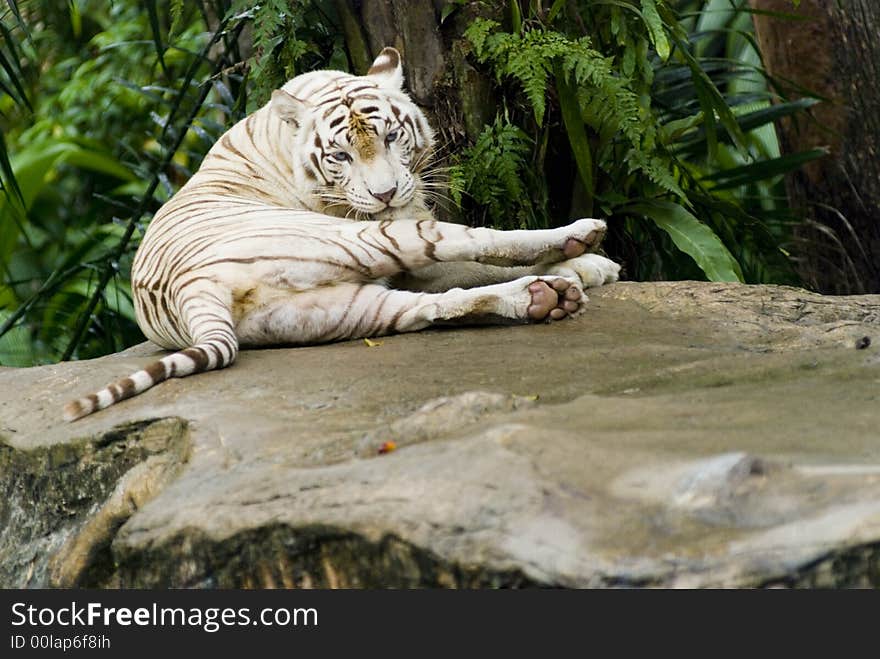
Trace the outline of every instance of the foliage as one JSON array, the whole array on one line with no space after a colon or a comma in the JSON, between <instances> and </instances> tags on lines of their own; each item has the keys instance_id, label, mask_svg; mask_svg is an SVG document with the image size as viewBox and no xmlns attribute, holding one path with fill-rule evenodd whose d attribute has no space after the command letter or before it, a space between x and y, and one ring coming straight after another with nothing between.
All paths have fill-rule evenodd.
<instances>
[{"instance_id":1,"label":"foliage","mask_svg":"<svg viewBox=\"0 0 880 659\"><path fill-rule=\"evenodd\" d=\"M228 61L222 53L215 61L207 57L210 46L232 35L225 22L214 33L206 32L201 11L181 8L174 44L142 37L168 32L170 22L134 3L70 2L61 11L55 2L22 3L21 21L11 13L2 17L5 49L17 51L16 70L4 70L8 83L21 93L2 97L0 125L9 154L10 171L2 178L6 194L0 203L0 364L27 364L98 355L127 346L143 337L135 325L128 278L131 256L150 214L186 179L233 114L235 79L210 79L210 74ZM209 92L216 97L206 104Z\"/></svg>"},{"instance_id":2,"label":"foliage","mask_svg":"<svg viewBox=\"0 0 880 659\"><path fill-rule=\"evenodd\" d=\"M536 3L508 2L507 29L496 20L476 19L465 33L475 59L492 72L503 93L498 118L460 158L452 173L478 207L489 207L488 220L503 226L545 226L563 223L570 216L599 214L612 217L612 249L627 254L628 273L635 278L707 277L714 280L795 281L783 245L790 232L779 186L782 174L823 153L815 152L780 158L772 133L772 121L807 108L811 102L769 104L772 97L750 31L750 20L745 3L738 0L667 3L662 0L615 2L583 0L576 3L554 2L548 11ZM517 127L520 143L531 137L532 155L518 151L506 168L486 165L508 157L496 136L510 133L508 127ZM511 171L520 172L520 194L509 180ZM546 198L571 200L568 205L534 203ZM528 175L532 171L547 171L545 178ZM564 172L578 172L574 180Z\"/></svg>"},{"instance_id":3,"label":"foliage","mask_svg":"<svg viewBox=\"0 0 880 659\"><path fill-rule=\"evenodd\" d=\"M248 111L255 110L267 101L272 91L297 74L305 71L327 68L346 71L350 69L343 38L336 27L339 23L333 2L317 0L306 2L292 2L288 0L272 0L256 3L252 0L233 0L231 11L236 16L249 19L253 27L253 54L249 60L253 88L250 92Z\"/></svg>"},{"instance_id":4,"label":"foliage","mask_svg":"<svg viewBox=\"0 0 880 659\"><path fill-rule=\"evenodd\" d=\"M461 191L466 190L487 215L491 224L499 226L509 222L508 209L510 199L519 200L517 223L522 226L532 226L536 224L536 206L526 193L524 182L528 177L529 157L531 150L531 139L523 130L498 117L492 125L486 127L475 144L462 153L462 160L468 167L456 166L452 168L450 176L450 188L455 202L460 205L462 201Z\"/></svg>"}]
</instances>

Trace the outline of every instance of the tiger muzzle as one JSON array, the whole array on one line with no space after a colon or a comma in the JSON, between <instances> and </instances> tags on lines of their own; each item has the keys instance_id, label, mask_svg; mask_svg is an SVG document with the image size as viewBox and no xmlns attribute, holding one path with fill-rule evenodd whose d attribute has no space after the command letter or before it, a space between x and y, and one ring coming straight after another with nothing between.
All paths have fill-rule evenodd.
<instances>
[{"instance_id":1,"label":"tiger muzzle","mask_svg":"<svg viewBox=\"0 0 880 659\"><path fill-rule=\"evenodd\" d=\"M381 193L376 193L371 190L370 193L373 197L386 204L390 203L397 191L397 186L394 187Z\"/></svg>"}]
</instances>

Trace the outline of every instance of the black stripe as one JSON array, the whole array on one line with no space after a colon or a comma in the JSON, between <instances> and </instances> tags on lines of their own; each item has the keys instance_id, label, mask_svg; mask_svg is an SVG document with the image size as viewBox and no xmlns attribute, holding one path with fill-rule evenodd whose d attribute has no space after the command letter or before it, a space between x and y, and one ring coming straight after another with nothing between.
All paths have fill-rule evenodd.
<instances>
[{"instance_id":1,"label":"black stripe","mask_svg":"<svg viewBox=\"0 0 880 659\"><path fill-rule=\"evenodd\" d=\"M224 357L223 365L227 365L233 361L237 353L237 347L228 339L224 337L219 337L214 340L223 345L227 348L229 355L228 357Z\"/></svg>"},{"instance_id":2,"label":"black stripe","mask_svg":"<svg viewBox=\"0 0 880 659\"><path fill-rule=\"evenodd\" d=\"M402 315L408 310L408 307L405 305L398 310L387 325L386 331L397 331L397 323Z\"/></svg>"},{"instance_id":3,"label":"black stripe","mask_svg":"<svg viewBox=\"0 0 880 659\"><path fill-rule=\"evenodd\" d=\"M167 370L164 362L160 360L152 363L143 369L151 378L154 385L166 379Z\"/></svg>"},{"instance_id":4,"label":"black stripe","mask_svg":"<svg viewBox=\"0 0 880 659\"><path fill-rule=\"evenodd\" d=\"M306 263L316 263L353 272L360 274L357 269L353 266L327 259L308 258L297 256L256 256L254 257L224 258L206 262L199 265L199 269L210 267L216 265L227 263L235 263L248 264L269 261L288 261ZM188 285L197 279L206 279L209 277L198 277L187 282Z\"/></svg>"},{"instance_id":5,"label":"black stripe","mask_svg":"<svg viewBox=\"0 0 880 659\"><path fill-rule=\"evenodd\" d=\"M214 352L217 364L222 367L225 363L225 357L219 346L213 340L205 344L204 348L205 350L209 349Z\"/></svg>"},{"instance_id":6,"label":"black stripe","mask_svg":"<svg viewBox=\"0 0 880 659\"><path fill-rule=\"evenodd\" d=\"M379 243L368 239L366 232L372 228L368 225L358 232L357 237L365 244L377 250L392 260L398 266L399 270L405 272L409 270L405 263L395 254L390 250Z\"/></svg>"},{"instance_id":7,"label":"black stripe","mask_svg":"<svg viewBox=\"0 0 880 659\"><path fill-rule=\"evenodd\" d=\"M430 222L434 225L433 221L421 220L416 223L417 233L420 239L425 243L424 252L425 256L430 259L436 261L438 260L435 255L436 247L433 241L430 240L425 237L422 232L422 224L425 222Z\"/></svg>"},{"instance_id":8,"label":"black stripe","mask_svg":"<svg viewBox=\"0 0 880 659\"><path fill-rule=\"evenodd\" d=\"M331 182L324 174L322 170L318 159L315 153L310 153L310 159L312 164L316 172L320 175L323 180L325 184L329 185Z\"/></svg>"},{"instance_id":9,"label":"black stripe","mask_svg":"<svg viewBox=\"0 0 880 659\"><path fill-rule=\"evenodd\" d=\"M392 243L393 247L399 251L400 249L399 243L392 236L387 233L387 227L391 224L391 220L384 220L379 223L380 232Z\"/></svg>"},{"instance_id":10,"label":"black stripe","mask_svg":"<svg viewBox=\"0 0 880 659\"><path fill-rule=\"evenodd\" d=\"M367 328L370 333L374 335L379 332L381 328L377 324L382 311L387 301L392 294L392 291L386 291L382 298L380 303L376 307Z\"/></svg>"},{"instance_id":11,"label":"black stripe","mask_svg":"<svg viewBox=\"0 0 880 659\"><path fill-rule=\"evenodd\" d=\"M120 386L121 392L119 400L127 399L135 395L135 382L131 377L127 377L122 380L118 383Z\"/></svg>"},{"instance_id":12,"label":"black stripe","mask_svg":"<svg viewBox=\"0 0 880 659\"><path fill-rule=\"evenodd\" d=\"M361 273L366 277L373 278L372 270L364 263L343 243L332 239L328 237L323 237L321 242L327 242L343 250L357 265Z\"/></svg>"},{"instance_id":13,"label":"black stripe","mask_svg":"<svg viewBox=\"0 0 880 659\"><path fill-rule=\"evenodd\" d=\"M334 326L325 330L324 336L330 339L340 338L336 333L346 320L351 312L355 305L355 302L360 294L366 287L362 285L357 288L351 299L345 307L345 310L343 314Z\"/></svg>"},{"instance_id":14,"label":"black stripe","mask_svg":"<svg viewBox=\"0 0 880 659\"><path fill-rule=\"evenodd\" d=\"M210 361L206 351L200 346L192 346L181 351L182 354L192 359L195 364L195 368L194 373L205 371L208 367Z\"/></svg>"}]
</instances>

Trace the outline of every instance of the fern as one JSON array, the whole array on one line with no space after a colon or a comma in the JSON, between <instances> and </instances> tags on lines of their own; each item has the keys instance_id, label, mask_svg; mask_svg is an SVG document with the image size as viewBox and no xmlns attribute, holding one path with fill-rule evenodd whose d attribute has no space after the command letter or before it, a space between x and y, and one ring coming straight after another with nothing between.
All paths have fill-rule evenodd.
<instances>
[{"instance_id":1,"label":"fern","mask_svg":"<svg viewBox=\"0 0 880 659\"><path fill-rule=\"evenodd\" d=\"M465 37L471 42L478 60L482 62L491 62L495 67L496 75L499 80L506 76L512 77L520 83L533 110L536 122L540 125L543 121L546 107L546 92L554 61L567 51L567 39L559 33L538 28L530 30L521 35L505 33L491 33L500 26L494 21L478 18L465 33Z\"/></svg>"},{"instance_id":2,"label":"fern","mask_svg":"<svg viewBox=\"0 0 880 659\"><path fill-rule=\"evenodd\" d=\"M464 32L464 36L471 45L474 50L474 54L480 62L484 62L490 57L490 53L495 53L495 47L490 48L488 42L490 37L495 36L495 32L501 25L494 20L478 18L472 22Z\"/></svg>"},{"instance_id":3,"label":"fern","mask_svg":"<svg viewBox=\"0 0 880 659\"><path fill-rule=\"evenodd\" d=\"M674 121L694 144L708 144L707 157L716 162L719 138L728 136L748 163L744 135L711 72L695 54L674 7L666 0L574 0L545 13L534 7L507 33L497 21L476 18L464 33L476 61L487 67L503 90L508 83L519 93L506 96L504 118L487 127L453 170L454 198L462 204L461 189L485 208L485 217L498 226L560 224L562 216L547 222L549 198L561 212L592 213L597 204L607 215L619 214L628 219L623 231L631 237L641 234L646 219L649 223L646 235L664 246L658 251L683 274L695 276L694 265L713 278L741 277L740 266L729 268L727 247L744 254L760 243L738 237L727 218L735 216L759 227L760 221L737 209L734 203L702 188L702 163L682 159L667 107L677 108ZM668 95L659 99L663 118L651 105L656 97L655 74ZM694 259L683 271L676 247ZM683 102L673 95L688 86L693 90ZM526 157L527 134L535 146L532 158ZM716 117L728 135L716 135ZM574 16L578 26L553 17ZM710 243L714 247L706 252L697 246ZM511 2L511 10L524 4Z\"/></svg>"},{"instance_id":4,"label":"fern","mask_svg":"<svg viewBox=\"0 0 880 659\"><path fill-rule=\"evenodd\" d=\"M622 75L616 70L613 59L595 49L589 36L573 39L559 32L536 27L519 34L499 32L500 26L496 21L476 19L465 33L478 61L491 65L498 80L513 78L522 89L538 125L542 125L546 114L548 87L556 69L575 90L583 121L598 135L600 148L609 147L617 137L628 143L623 160L631 173L638 172L664 192L685 200L672 159L657 150L657 121L648 107L642 105L632 79ZM655 0L642 0L646 24L650 30L660 29ZM626 67L635 72L635 61L640 61L639 47L647 47L647 39L642 39L641 44L625 47L624 56L634 62ZM626 21L620 15L613 30L627 35ZM613 159L601 152L599 160L600 165L613 166ZM465 177L466 190L476 180ZM656 43L660 37L652 32Z\"/></svg>"},{"instance_id":5,"label":"fern","mask_svg":"<svg viewBox=\"0 0 880 659\"><path fill-rule=\"evenodd\" d=\"M664 191L671 193L690 206L687 196L680 186L672 160L661 155L648 155L638 149L631 149L625 157L625 161L629 168L630 173L640 170L652 182Z\"/></svg>"},{"instance_id":6,"label":"fern","mask_svg":"<svg viewBox=\"0 0 880 659\"><path fill-rule=\"evenodd\" d=\"M532 141L524 131L498 116L491 126L486 126L474 144L461 155L458 163L450 171L451 187L456 203L462 204L461 193L463 189L479 205L483 207L493 225L508 227L526 227L534 224L530 220L535 214L529 202L529 195L525 184L532 145Z\"/></svg>"},{"instance_id":7,"label":"fern","mask_svg":"<svg viewBox=\"0 0 880 659\"><path fill-rule=\"evenodd\" d=\"M628 80L615 75L611 60L592 48L589 38L584 37L576 41L569 42L562 59L562 69L577 88L582 101L582 112L586 121L594 130L601 133L606 126L611 126L625 136L633 146L638 147L646 130L651 131L652 126L647 122L637 96L628 84Z\"/></svg>"},{"instance_id":8,"label":"fern","mask_svg":"<svg viewBox=\"0 0 880 659\"><path fill-rule=\"evenodd\" d=\"M305 10L308 3L292 3L287 0L267 0L257 3L252 0L235 0L229 10L232 14L242 18L250 18L253 26L253 41L254 53L248 63L250 67L250 79L254 81L254 87L248 103L250 111L266 102L272 90L278 87L295 74L297 61L308 51L309 45L296 37L296 26Z\"/></svg>"},{"instance_id":9,"label":"fern","mask_svg":"<svg viewBox=\"0 0 880 659\"><path fill-rule=\"evenodd\" d=\"M670 54L670 46L665 34L662 20L658 11L658 4L661 4L662 0L641 0L642 13L643 19L647 27L652 42L659 57L663 60L667 60Z\"/></svg>"}]
</instances>

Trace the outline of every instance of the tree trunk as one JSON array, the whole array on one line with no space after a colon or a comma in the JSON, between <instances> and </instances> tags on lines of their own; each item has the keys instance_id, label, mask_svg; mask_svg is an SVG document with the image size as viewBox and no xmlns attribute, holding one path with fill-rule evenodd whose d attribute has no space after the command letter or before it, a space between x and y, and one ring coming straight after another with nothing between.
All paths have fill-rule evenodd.
<instances>
[{"instance_id":1,"label":"tree trunk","mask_svg":"<svg viewBox=\"0 0 880 659\"><path fill-rule=\"evenodd\" d=\"M791 204L807 218L798 230L800 271L805 281L820 291L832 293L880 292L880 110L880 2L876 0L801 0L797 13L809 20L797 20L754 14L756 34L768 72L789 91L801 86L830 100L813 108L813 119L783 122L778 128L783 151L790 153L826 146L831 154L788 177L787 186ZM753 8L773 12L793 12L792 0L749 0Z\"/></svg>"},{"instance_id":2,"label":"tree trunk","mask_svg":"<svg viewBox=\"0 0 880 659\"><path fill-rule=\"evenodd\" d=\"M485 125L494 119L497 107L491 82L467 62L465 48L461 39L462 33L477 15L488 16L489 3L470 3L458 9L442 23L440 17L447 0L335 0L335 6L342 22L354 73L363 74L384 46L396 47L402 55L407 88L412 98L426 113L437 134L438 154L440 158L463 147L468 140L475 140ZM443 220L456 219L456 210L449 205L436 210Z\"/></svg>"}]
</instances>

